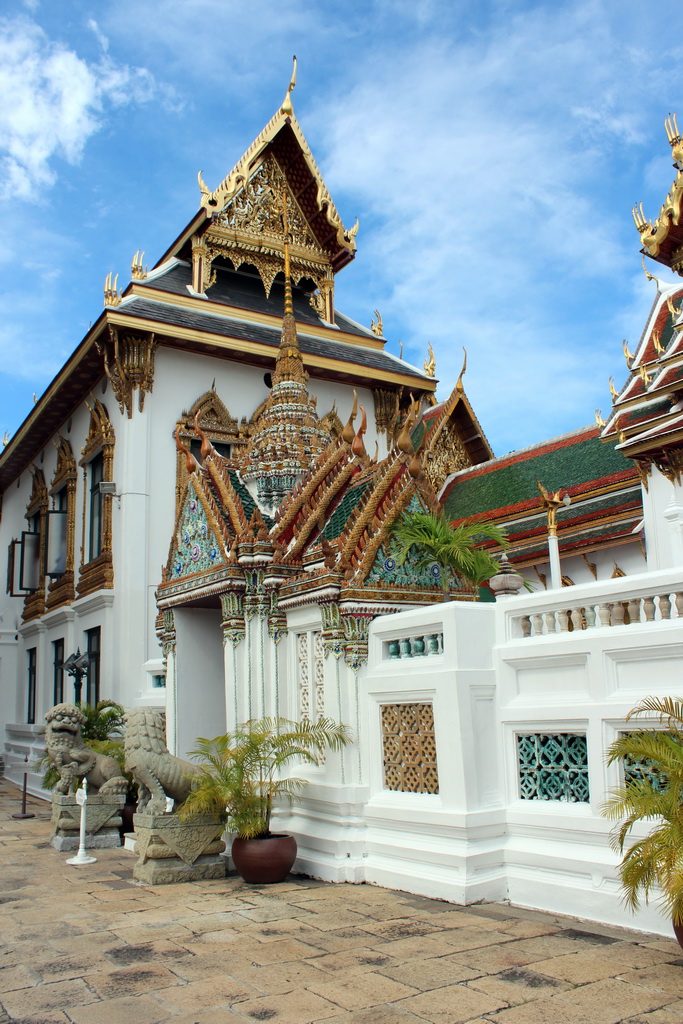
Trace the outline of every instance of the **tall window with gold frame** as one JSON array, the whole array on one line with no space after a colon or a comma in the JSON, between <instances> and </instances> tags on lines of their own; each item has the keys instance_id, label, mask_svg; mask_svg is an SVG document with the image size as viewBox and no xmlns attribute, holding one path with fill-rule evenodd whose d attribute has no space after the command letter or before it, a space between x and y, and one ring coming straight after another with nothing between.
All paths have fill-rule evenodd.
<instances>
[{"instance_id":1,"label":"tall window with gold frame","mask_svg":"<svg viewBox=\"0 0 683 1024\"><path fill-rule=\"evenodd\" d=\"M54 508L66 512L67 522L64 557L64 572L52 579L48 587L47 606L48 610L73 601L75 597L75 580L74 571L75 549L77 465L70 443L60 435L56 443L57 450L57 464L49 492Z\"/></svg>"},{"instance_id":2,"label":"tall window with gold frame","mask_svg":"<svg viewBox=\"0 0 683 1024\"><path fill-rule=\"evenodd\" d=\"M112 495L101 492L100 483L113 481L115 434L106 409L99 400L95 400L94 406L90 408L91 415L89 429L79 463L83 470L83 504L81 561L77 590L79 598L100 589L112 589L114 585L114 572L112 550Z\"/></svg>"},{"instance_id":3,"label":"tall window with gold frame","mask_svg":"<svg viewBox=\"0 0 683 1024\"><path fill-rule=\"evenodd\" d=\"M45 610L45 577L44 570L46 519L49 501L47 488L42 470L35 467L31 467L33 478L32 489L25 515L29 525L28 532L37 535L37 546L38 564L36 570L35 588L26 596L22 613L22 620L26 622L42 615ZM28 552L28 548L25 544L24 557Z\"/></svg>"}]
</instances>

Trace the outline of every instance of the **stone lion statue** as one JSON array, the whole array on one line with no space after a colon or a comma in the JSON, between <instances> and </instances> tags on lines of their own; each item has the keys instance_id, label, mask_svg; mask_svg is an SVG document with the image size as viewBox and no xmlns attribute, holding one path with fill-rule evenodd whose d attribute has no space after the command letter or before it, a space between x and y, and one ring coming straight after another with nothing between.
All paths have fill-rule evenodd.
<instances>
[{"instance_id":1,"label":"stone lion statue","mask_svg":"<svg viewBox=\"0 0 683 1024\"><path fill-rule=\"evenodd\" d=\"M45 737L46 753L59 772L60 780L55 787L55 792L67 794L76 780L85 778L92 793L109 794L126 794L128 784L114 758L99 753L88 746L81 737L81 730L87 718L77 706L67 703L61 703L54 706L45 716L46 724Z\"/></svg>"},{"instance_id":2,"label":"stone lion statue","mask_svg":"<svg viewBox=\"0 0 683 1024\"><path fill-rule=\"evenodd\" d=\"M124 717L126 724L124 744L126 769L132 774L138 786L138 813L163 814L166 810L166 797L173 798L175 810L188 796L192 788L191 777L200 773L200 768L171 754L166 744L163 716L152 708L138 707L126 713Z\"/></svg>"}]
</instances>

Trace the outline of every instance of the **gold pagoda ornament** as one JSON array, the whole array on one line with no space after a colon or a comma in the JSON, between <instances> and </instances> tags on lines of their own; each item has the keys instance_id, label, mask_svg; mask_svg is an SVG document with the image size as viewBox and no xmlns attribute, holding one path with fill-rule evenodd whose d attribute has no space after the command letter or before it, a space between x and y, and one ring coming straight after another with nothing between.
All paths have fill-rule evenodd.
<instances>
[{"instance_id":1,"label":"gold pagoda ornament","mask_svg":"<svg viewBox=\"0 0 683 1024\"><path fill-rule=\"evenodd\" d=\"M310 398L307 388L308 378L300 351L293 308L290 260L290 240L287 190L282 190L282 215L285 283L284 294L284 311L280 343L273 374L271 393L250 440L242 470L243 479L255 482L257 500L261 510L270 513L274 511L329 442L330 438L320 426L315 407L315 401Z\"/></svg>"}]
</instances>

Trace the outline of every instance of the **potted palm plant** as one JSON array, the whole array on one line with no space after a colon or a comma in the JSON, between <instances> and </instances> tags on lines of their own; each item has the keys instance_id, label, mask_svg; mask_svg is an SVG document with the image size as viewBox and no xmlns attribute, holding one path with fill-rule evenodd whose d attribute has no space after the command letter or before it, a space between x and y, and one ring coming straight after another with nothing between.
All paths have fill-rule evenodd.
<instances>
[{"instance_id":1,"label":"potted palm plant","mask_svg":"<svg viewBox=\"0 0 683 1024\"><path fill-rule=\"evenodd\" d=\"M629 712L626 720L643 715L654 716L665 728L642 728L624 733L611 744L607 752L608 764L620 759L624 766L624 781L601 807L604 815L618 821L611 833L611 845L623 857L619 868L625 903L634 911L639 908L641 896L646 904L654 893L672 919L676 937L683 948L683 700L670 697L647 697ZM652 822L649 832L626 846L634 826L641 821Z\"/></svg>"},{"instance_id":2,"label":"potted palm plant","mask_svg":"<svg viewBox=\"0 0 683 1024\"><path fill-rule=\"evenodd\" d=\"M188 819L206 813L222 815L228 830L235 833L231 853L235 867L245 882L256 884L270 884L284 880L296 859L297 847L295 837L271 832L270 826L274 800L281 797L293 800L306 784L306 780L282 775L283 770L294 760L317 765L325 749L339 750L351 740L348 728L328 718L297 722L278 717L247 721L230 733L211 739L199 738L197 749L189 755L199 764L200 774L193 778L193 789L179 811L181 818Z\"/></svg>"}]
</instances>

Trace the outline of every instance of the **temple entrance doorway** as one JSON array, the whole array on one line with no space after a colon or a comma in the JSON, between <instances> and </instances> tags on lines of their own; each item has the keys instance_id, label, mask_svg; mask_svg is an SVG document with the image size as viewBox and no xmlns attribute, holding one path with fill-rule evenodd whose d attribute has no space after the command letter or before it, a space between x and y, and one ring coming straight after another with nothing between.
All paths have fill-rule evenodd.
<instances>
[{"instance_id":1,"label":"temple entrance doorway","mask_svg":"<svg viewBox=\"0 0 683 1024\"><path fill-rule=\"evenodd\" d=\"M199 736L210 738L225 732L227 727L226 720L224 666L220 608L186 607L174 609L176 636L176 738L178 755L184 757L196 747L196 741Z\"/></svg>"}]
</instances>

